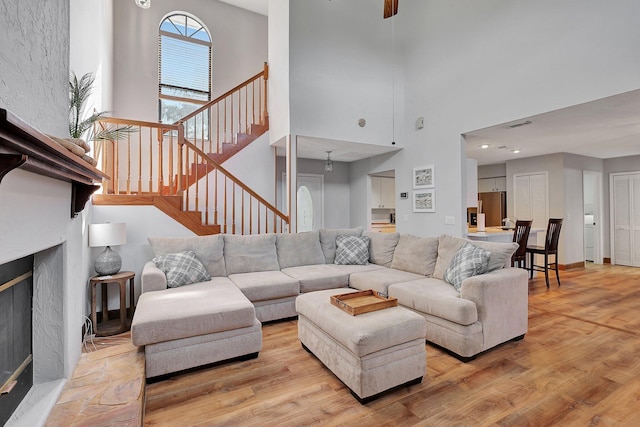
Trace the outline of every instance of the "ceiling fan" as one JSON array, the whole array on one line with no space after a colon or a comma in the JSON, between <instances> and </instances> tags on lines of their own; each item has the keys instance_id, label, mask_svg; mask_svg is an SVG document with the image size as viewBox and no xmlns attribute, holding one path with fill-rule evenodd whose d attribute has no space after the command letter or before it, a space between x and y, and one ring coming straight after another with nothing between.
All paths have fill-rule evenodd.
<instances>
[{"instance_id":1,"label":"ceiling fan","mask_svg":"<svg viewBox=\"0 0 640 427\"><path fill-rule=\"evenodd\" d=\"M400 0L384 0L384 19L391 17L397 14L398 12L398 1Z\"/></svg>"}]
</instances>

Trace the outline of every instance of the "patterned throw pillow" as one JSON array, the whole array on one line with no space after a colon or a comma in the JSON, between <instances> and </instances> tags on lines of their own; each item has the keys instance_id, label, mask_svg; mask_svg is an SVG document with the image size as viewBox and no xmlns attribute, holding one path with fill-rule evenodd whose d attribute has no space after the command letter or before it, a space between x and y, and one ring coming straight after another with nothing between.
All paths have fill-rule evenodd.
<instances>
[{"instance_id":1,"label":"patterned throw pillow","mask_svg":"<svg viewBox=\"0 0 640 427\"><path fill-rule=\"evenodd\" d=\"M456 290L460 290L463 281L467 278L483 273L488 266L491 253L468 242L462 246L454 256L449 266L444 273L444 280L454 286Z\"/></svg>"},{"instance_id":2,"label":"patterned throw pillow","mask_svg":"<svg viewBox=\"0 0 640 427\"><path fill-rule=\"evenodd\" d=\"M334 263L340 265L364 265L368 264L369 256L369 237L363 236L352 236L338 235L336 239L336 254Z\"/></svg>"},{"instance_id":3,"label":"patterned throw pillow","mask_svg":"<svg viewBox=\"0 0 640 427\"><path fill-rule=\"evenodd\" d=\"M211 277L203 265L198 259L194 251L183 251L183 252L167 254L158 256L153 259L154 264L165 273L167 280L167 287L172 288L199 282L208 281Z\"/></svg>"}]
</instances>

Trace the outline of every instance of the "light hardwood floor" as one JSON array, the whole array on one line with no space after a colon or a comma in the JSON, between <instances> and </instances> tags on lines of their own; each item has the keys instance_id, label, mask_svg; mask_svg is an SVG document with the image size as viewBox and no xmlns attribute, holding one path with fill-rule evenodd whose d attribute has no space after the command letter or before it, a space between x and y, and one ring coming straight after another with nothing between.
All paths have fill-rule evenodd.
<instances>
[{"instance_id":1,"label":"light hardwood floor","mask_svg":"<svg viewBox=\"0 0 640 427\"><path fill-rule=\"evenodd\" d=\"M640 269L605 265L572 272L561 272L561 288L553 280L549 290L545 287L543 274L529 282L529 330L524 340L505 344L465 364L427 343L427 371L422 383L384 396L366 405L360 405L338 379L315 358L302 349L297 338L296 321L289 321L264 325L263 349L257 359L226 364L176 376L147 386L145 425L192 426L299 426L303 425L420 426L489 425L512 426L553 426L640 425Z\"/></svg>"}]
</instances>

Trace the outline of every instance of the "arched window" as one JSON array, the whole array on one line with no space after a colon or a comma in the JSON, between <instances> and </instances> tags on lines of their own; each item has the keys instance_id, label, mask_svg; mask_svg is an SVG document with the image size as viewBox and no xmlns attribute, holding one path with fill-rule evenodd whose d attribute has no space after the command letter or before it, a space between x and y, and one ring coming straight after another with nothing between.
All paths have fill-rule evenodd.
<instances>
[{"instance_id":1,"label":"arched window","mask_svg":"<svg viewBox=\"0 0 640 427\"><path fill-rule=\"evenodd\" d=\"M182 14L173 14L164 19L161 23L159 29L159 120L164 123L174 123L207 102L211 99L211 68L212 48L211 37L202 24L192 17Z\"/></svg>"}]
</instances>

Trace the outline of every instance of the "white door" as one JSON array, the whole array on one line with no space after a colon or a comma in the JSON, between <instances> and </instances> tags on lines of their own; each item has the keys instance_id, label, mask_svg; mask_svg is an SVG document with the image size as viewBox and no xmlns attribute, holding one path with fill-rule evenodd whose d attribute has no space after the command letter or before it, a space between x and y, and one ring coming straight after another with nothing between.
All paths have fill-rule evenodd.
<instances>
[{"instance_id":1,"label":"white door","mask_svg":"<svg viewBox=\"0 0 640 427\"><path fill-rule=\"evenodd\" d=\"M532 228L546 228L549 215L548 212L548 197L547 172L541 172L539 173L514 175L514 214L516 219L529 220L533 220ZM537 233L544 235L545 233Z\"/></svg>"},{"instance_id":2,"label":"white door","mask_svg":"<svg viewBox=\"0 0 640 427\"><path fill-rule=\"evenodd\" d=\"M320 174L308 174L300 173L297 177L297 188L296 192L297 208L297 232L318 230L324 227L324 176ZM285 194L286 183L287 181L286 173L283 173L282 185L282 194Z\"/></svg>"},{"instance_id":3,"label":"white door","mask_svg":"<svg viewBox=\"0 0 640 427\"><path fill-rule=\"evenodd\" d=\"M640 172L630 174L611 174L610 179L612 215L612 264L640 267Z\"/></svg>"}]
</instances>

